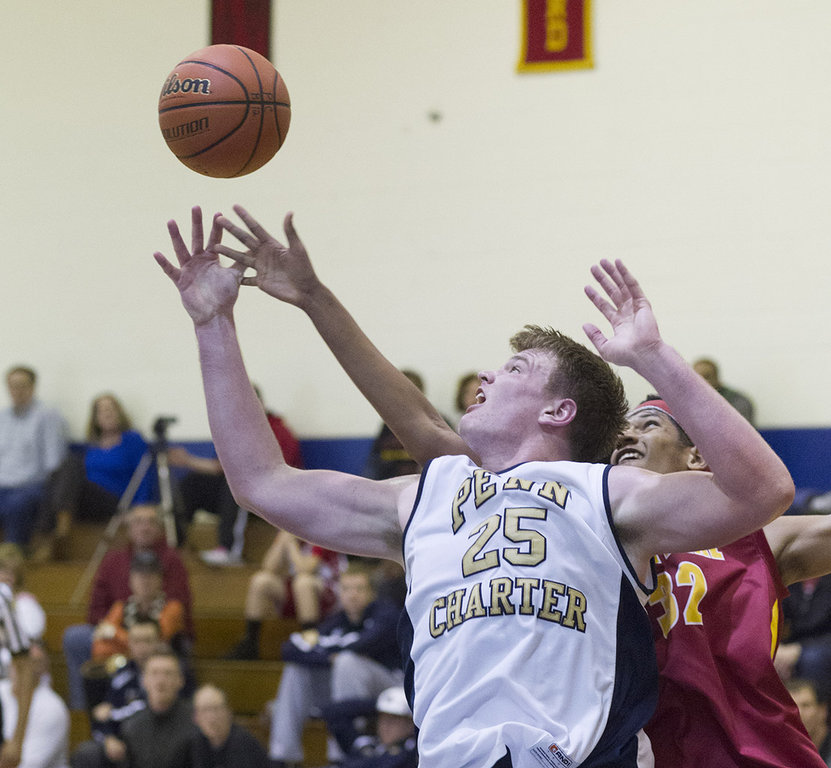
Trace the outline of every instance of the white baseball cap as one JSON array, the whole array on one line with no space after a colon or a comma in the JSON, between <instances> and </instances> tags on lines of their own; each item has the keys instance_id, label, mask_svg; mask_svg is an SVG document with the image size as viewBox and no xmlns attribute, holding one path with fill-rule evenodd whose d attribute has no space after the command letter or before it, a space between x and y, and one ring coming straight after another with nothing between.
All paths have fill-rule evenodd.
<instances>
[{"instance_id":1,"label":"white baseball cap","mask_svg":"<svg viewBox=\"0 0 831 768\"><path fill-rule=\"evenodd\" d=\"M377 699L376 708L379 713L384 713L399 716L411 716L411 711L407 701L405 693L402 687L394 686L383 691Z\"/></svg>"}]
</instances>

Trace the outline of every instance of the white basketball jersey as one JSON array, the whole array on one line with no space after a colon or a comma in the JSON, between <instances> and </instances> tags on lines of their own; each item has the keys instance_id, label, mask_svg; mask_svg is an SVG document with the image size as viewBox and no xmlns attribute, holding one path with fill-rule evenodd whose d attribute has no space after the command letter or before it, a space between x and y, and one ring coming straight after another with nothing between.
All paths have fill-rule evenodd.
<instances>
[{"instance_id":1,"label":"white basketball jersey","mask_svg":"<svg viewBox=\"0 0 831 768\"><path fill-rule=\"evenodd\" d=\"M606 483L609 466L567 462L528 462L498 474L482 470L464 456L447 456L432 461L423 472L418 495L404 537L408 593L400 631L405 654L408 648L407 683L419 732L420 764L427 768L488 768L509 753L513 768L565 768L636 765L638 731L649 718L655 706L657 678L651 632L642 603L651 590L640 583L618 542L611 520Z\"/></svg>"}]
</instances>

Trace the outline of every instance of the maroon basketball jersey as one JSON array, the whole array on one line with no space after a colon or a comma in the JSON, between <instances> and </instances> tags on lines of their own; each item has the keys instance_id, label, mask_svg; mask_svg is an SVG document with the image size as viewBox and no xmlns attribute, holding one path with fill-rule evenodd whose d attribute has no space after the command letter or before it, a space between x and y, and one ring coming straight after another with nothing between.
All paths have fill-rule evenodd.
<instances>
[{"instance_id":1,"label":"maroon basketball jersey","mask_svg":"<svg viewBox=\"0 0 831 768\"><path fill-rule=\"evenodd\" d=\"M706 765L721 768L826 768L802 724L797 707L778 676L772 661L776 649L781 618L781 600L787 593L762 530L719 549L663 556L658 559L658 586L647 607L654 633L660 675L658 708L646 730L652 742L656 768L699 768Z\"/></svg>"}]
</instances>

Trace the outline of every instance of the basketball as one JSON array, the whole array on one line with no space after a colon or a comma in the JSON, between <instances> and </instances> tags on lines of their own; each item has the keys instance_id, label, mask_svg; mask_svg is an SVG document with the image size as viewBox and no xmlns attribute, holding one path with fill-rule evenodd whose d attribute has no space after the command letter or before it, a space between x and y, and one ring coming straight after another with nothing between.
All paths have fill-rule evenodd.
<instances>
[{"instance_id":1,"label":"basketball","mask_svg":"<svg viewBox=\"0 0 831 768\"><path fill-rule=\"evenodd\" d=\"M175 156L190 169L207 176L229 178L249 174L266 164L281 147L289 128L291 113L289 95L282 77L268 59L253 50L238 45L216 44L196 51L179 62L164 82L158 104L159 125L166 143Z\"/></svg>"}]
</instances>

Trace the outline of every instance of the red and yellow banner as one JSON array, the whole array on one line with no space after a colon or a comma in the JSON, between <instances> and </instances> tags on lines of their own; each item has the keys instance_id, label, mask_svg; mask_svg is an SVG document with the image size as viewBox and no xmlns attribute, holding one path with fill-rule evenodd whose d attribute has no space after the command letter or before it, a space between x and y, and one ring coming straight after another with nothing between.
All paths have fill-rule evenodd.
<instances>
[{"instance_id":1,"label":"red and yellow banner","mask_svg":"<svg viewBox=\"0 0 831 768\"><path fill-rule=\"evenodd\" d=\"M591 38L591 0L522 0L522 19L523 35L521 56L517 66L519 71L526 72L589 68L593 66Z\"/></svg>"}]
</instances>

